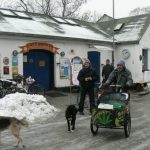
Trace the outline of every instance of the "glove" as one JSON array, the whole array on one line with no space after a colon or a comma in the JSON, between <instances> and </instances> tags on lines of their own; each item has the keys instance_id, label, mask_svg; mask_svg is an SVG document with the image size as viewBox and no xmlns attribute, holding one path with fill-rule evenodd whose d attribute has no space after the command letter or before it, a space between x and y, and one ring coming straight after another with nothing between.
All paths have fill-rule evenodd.
<instances>
[{"instance_id":1,"label":"glove","mask_svg":"<svg viewBox=\"0 0 150 150\"><path fill-rule=\"evenodd\" d=\"M103 83L102 86L102 88L108 88L109 87L109 83Z\"/></svg>"}]
</instances>

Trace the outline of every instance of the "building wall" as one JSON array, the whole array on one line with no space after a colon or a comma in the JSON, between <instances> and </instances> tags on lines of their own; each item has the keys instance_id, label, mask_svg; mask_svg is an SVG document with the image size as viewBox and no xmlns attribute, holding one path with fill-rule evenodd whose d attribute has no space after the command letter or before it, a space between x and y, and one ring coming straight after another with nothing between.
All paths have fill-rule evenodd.
<instances>
[{"instance_id":1,"label":"building wall","mask_svg":"<svg viewBox=\"0 0 150 150\"><path fill-rule=\"evenodd\" d=\"M139 44L118 45L115 52L115 67L117 63L120 59L121 59L125 61L126 65L127 68L131 71L133 78L134 82L145 81L150 81L150 77L148 76L150 73L150 71L145 71L143 74L142 69L142 60L140 60L140 54L142 57L142 49L148 49L148 69L150 69L150 41L149 43L150 35L150 25L140 41ZM125 50L123 49L128 49L130 53L130 57L127 59L123 59L122 56L122 50Z\"/></svg>"},{"instance_id":2,"label":"building wall","mask_svg":"<svg viewBox=\"0 0 150 150\"><path fill-rule=\"evenodd\" d=\"M76 56L79 56L81 58L87 58L88 46L89 45L77 42L71 42L66 41L62 42L57 42L57 47L61 48L60 49L59 52L63 52L63 51L65 52L65 56L62 58L67 58L69 61L70 62L69 65L71 65L71 59ZM58 62L60 58L61 60L61 56L57 54L55 56L55 83L56 88L57 87L62 87L62 85L65 86L69 86L70 84L70 77L68 78L60 78L60 69L59 71L60 64L57 64L56 61L57 60ZM73 51L73 52L70 51L74 50Z\"/></svg>"},{"instance_id":3,"label":"building wall","mask_svg":"<svg viewBox=\"0 0 150 150\"><path fill-rule=\"evenodd\" d=\"M150 42L149 43L150 35L150 25L147 30L147 33L146 31L142 38L140 42L140 49L148 49L148 60L150 60ZM148 68L150 71L150 61L148 63Z\"/></svg>"},{"instance_id":4,"label":"building wall","mask_svg":"<svg viewBox=\"0 0 150 150\"><path fill-rule=\"evenodd\" d=\"M139 48L138 44L134 44L130 45L123 45L117 46L117 48L115 52L115 67L117 63L120 60L124 60L127 68L131 71L134 82L137 82L143 80L142 67L142 61L139 60L139 55L143 54L142 53L142 52ZM128 59L124 59L122 56L122 50L125 50L123 49L128 49L130 53L130 55Z\"/></svg>"},{"instance_id":5,"label":"building wall","mask_svg":"<svg viewBox=\"0 0 150 150\"><path fill-rule=\"evenodd\" d=\"M112 60L111 57L112 52L110 51L106 51L94 48L90 48L89 45L90 44L87 44L79 42L65 42L61 43L57 43L57 46L60 47L60 52L63 51L65 51L66 55L65 56L67 59L68 57L70 61L73 57L78 56L82 59L82 58L86 58L88 57L87 55L88 51L95 51L100 52L100 62L96 62L101 64L100 76L101 74L101 72L102 68L106 61L106 59L108 59ZM61 87L62 85L66 86L70 85L70 80L68 79L60 79L59 76L59 65L56 64L55 71L55 75L57 80L55 80L55 83L56 87ZM61 57L60 55L56 55L56 56L55 60L59 60ZM71 53L72 48L74 51L74 53ZM102 77L99 78L102 79Z\"/></svg>"},{"instance_id":6,"label":"building wall","mask_svg":"<svg viewBox=\"0 0 150 150\"><path fill-rule=\"evenodd\" d=\"M24 44L24 42L19 40L17 41L13 38L10 37L9 39L0 39L0 46L1 44L0 53L0 58L1 56L0 63L0 77L6 79L11 79L12 77L12 54L13 50L17 50L18 52L22 50L18 47ZM23 59L22 54L19 54L18 57L18 72L22 74L23 70L22 59ZM4 66L9 66L9 75L4 75L3 68ZM6 65L3 63L3 59L4 57L8 57L9 59L9 63L10 64Z\"/></svg>"},{"instance_id":7,"label":"building wall","mask_svg":"<svg viewBox=\"0 0 150 150\"><path fill-rule=\"evenodd\" d=\"M139 50L140 48L142 52L142 49L147 49L148 51L148 70L150 70L150 41L149 43L150 37L150 24L147 30L143 36L141 40L139 46ZM144 71L143 76L143 80L147 82L150 81L150 71Z\"/></svg>"},{"instance_id":8,"label":"building wall","mask_svg":"<svg viewBox=\"0 0 150 150\"><path fill-rule=\"evenodd\" d=\"M6 79L11 79L12 77L12 54L13 50L17 50L19 52L22 50L18 47L26 45L27 43L36 42L46 42L55 46L59 48L59 53L63 51L65 52L65 54L64 58L68 58L70 61L73 57L78 56L81 58L87 58L87 52L90 51L97 51L101 53L101 62L97 62L97 63L104 64L107 58L111 60L111 51L105 51L99 50L95 48L89 48L89 43L79 42L73 41L75 42L68 41L54 40L30 38L31 37L25 38L27 37L16 37L6 36L4 37L0 37L0 43L1 47L0 52L0 71L1 75L0 77ZM60 60L61 56L58 54L54 54L54 86L56 87L60 87L69 86L70 84L70 78L60 78L60 64L57 62ZM18 72L19 74L23 74L23 54L18 54ZM8 57L9 59L9 64L6 66L9 66L9 75L4 75L3 70L4 65L3 60L4 57Z\"/></svg>"}]
</instances>

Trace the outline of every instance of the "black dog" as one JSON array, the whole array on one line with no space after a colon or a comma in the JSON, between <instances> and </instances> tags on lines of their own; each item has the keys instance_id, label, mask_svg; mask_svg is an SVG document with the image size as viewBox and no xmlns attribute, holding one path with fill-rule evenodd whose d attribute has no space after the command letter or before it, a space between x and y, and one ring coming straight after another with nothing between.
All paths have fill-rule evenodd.
<instances>
[{"instance_id":1,"label":"black dog","mask_svg":"<svg viewBox=\"0 0 150 150\"><path fill-rule=\"evenodd\" d=\"M71 127L72 125L72 129L71 130L75 130L75 126L76 116L78 110L75 105L69 105L66 109L65 116L67 120L68 127L68 131L70 131L70 125Z\"/></svg>"}]
</instances>

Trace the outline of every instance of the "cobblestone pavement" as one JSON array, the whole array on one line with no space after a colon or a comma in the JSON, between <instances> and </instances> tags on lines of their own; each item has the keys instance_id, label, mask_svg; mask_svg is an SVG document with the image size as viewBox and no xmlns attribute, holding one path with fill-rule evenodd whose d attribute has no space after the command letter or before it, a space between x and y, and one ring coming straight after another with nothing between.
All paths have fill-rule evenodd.
<instances>
[{"instance_id":1,"label":"cobblestone pavement","mask_svg":"<svg viewBox=\"0 0 150 150\"><path fill-rule=\"evenodd\" d=\"M99 133L95 136L92 135L90 129L90 116L88 111L86 111L84 116L77 115L76 127L75 131L71 133L67 131L67 126L66 121L64 116L64 112L67 105L71 103L76 103L77 94L69 94L66 96L53 98L51 97L47 97L47 100L53 105L61 110L56 116L44 122L31 124L29 129L23 129L22 132L26 146L25 150L101 150L143 150L149 150L150 148L150 109L149 111L150 105L150 94L142 96L138 96L136 93L131 93L131 105L132 127L131 134L129 138L125 138L124 134L124 130L108 129L103 129L99 128ZM2 142L0 146L0 150L20 150L25 149L20 147L15 149L13 146L16 141L14 137L7 131L2 132Z\"/></svg>"}]
</instances>

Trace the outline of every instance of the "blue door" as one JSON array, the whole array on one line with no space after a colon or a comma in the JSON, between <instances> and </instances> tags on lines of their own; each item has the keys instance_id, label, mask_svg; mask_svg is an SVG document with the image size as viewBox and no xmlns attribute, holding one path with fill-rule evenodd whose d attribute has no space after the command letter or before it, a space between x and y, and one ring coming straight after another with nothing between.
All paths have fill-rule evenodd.
<instances>
[{"instance_id":1,"label":"blue door","mask_svg":"<svg viewBox=\"0 0 150 150\"><path fill-rule=\"evenodd\" d=\"M96 70L99 77L99 81L97 82L100 82L100 52L93 51L89 51L91 52L88 52L88 59L90 60L92 67Z\"/></svg>"},{"instance_id":2,"label":"blue door","mask_svg":"<svg viewBox=\"0 0 150 150\"><path fill-rule=\"evenodd\" d=\"M23 56L27 58L26 61L24 60L23 70L24 74L25 78L26 77L30 76L36 80L36 83L38 83L43 86L46 90L48 90L54 87L54 54L52 54L52 53L40 50L32 50L27 53Z\"/></svg>"}]
</instances>

